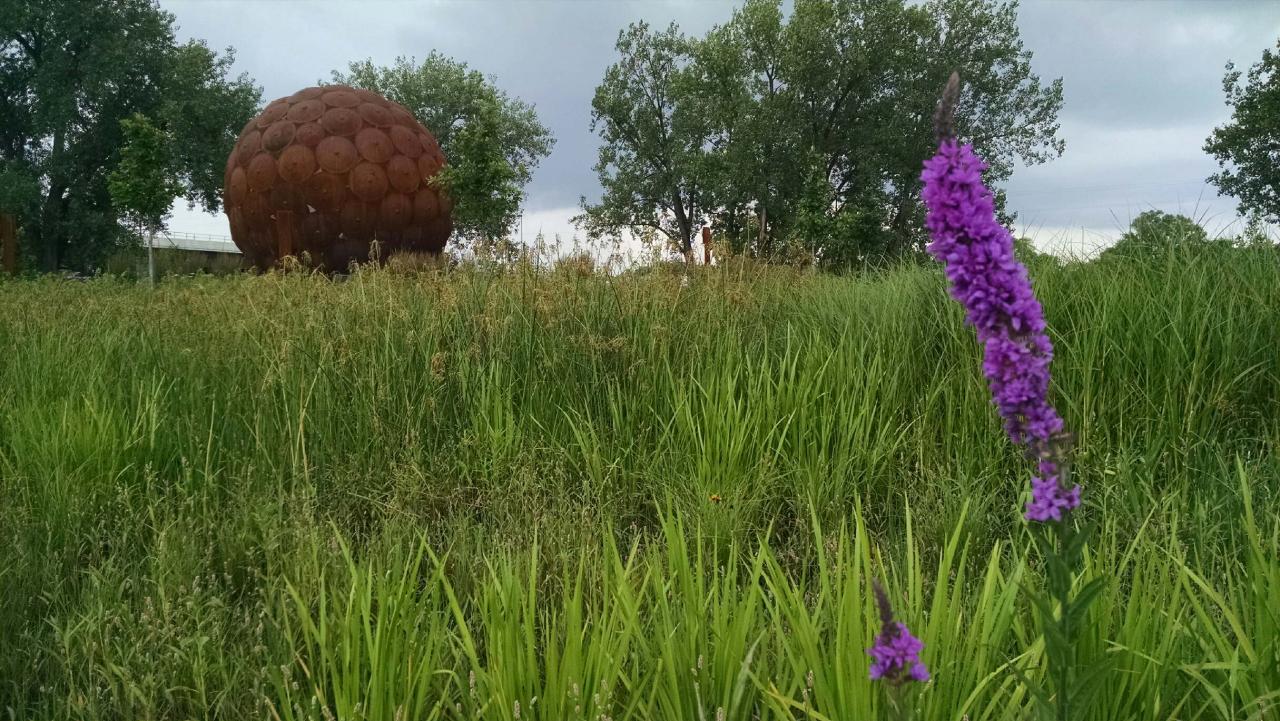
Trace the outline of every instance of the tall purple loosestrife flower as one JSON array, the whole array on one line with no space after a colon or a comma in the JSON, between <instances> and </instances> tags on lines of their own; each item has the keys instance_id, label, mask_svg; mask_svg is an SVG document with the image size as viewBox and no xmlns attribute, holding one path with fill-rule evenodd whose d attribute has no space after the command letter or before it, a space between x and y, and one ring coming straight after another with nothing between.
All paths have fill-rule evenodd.
<instances>
[{"instance_id":1,"label":"tall purple loosestrife flower","mask_svg":"<svg viewBox=\"0 0 1280 721\"><path fill-rule=\"evenodd\" d=\"M938 153L923 164L923 198L927 208L926 225L932 239L926 250L944 265L952 296L965 308L967 323L973 326L984 349L983 370L1011 441L1026 447L1037 460L1037 474L1031 479L1032 497L1026 506L1026 519L1036 521L1062 520L1064 514L1080 505L1080 486L1067 487L1063 421L1048 401L1049 367L1054 350L1046 332L1042 309L1031 288L1026 269L1014 256L1013 235L996 219L993 195L981 180L987 166L968 144L961 144L953 138L951 114L958 94L958 76L952 75L936 119L939 141Z\"/></svg>"},{"instance_id":2,"label":"tall purple loosestrife flower","mask_svg":"<svg viewBox=\"0 0 1280 721\"><path fill-rule=\"evenodd\" d=\"M878 581L873 581L873 591L880 613L882 629L867 652L874 659L870 669L870 679L875 680L884 680L894 686L910 681L924 682L930 680L929 670L919 658L919 653L924 647L924 643L911 634L906 625L894 619L891 605L887 595Z\"/></svg>"}]
</instances>

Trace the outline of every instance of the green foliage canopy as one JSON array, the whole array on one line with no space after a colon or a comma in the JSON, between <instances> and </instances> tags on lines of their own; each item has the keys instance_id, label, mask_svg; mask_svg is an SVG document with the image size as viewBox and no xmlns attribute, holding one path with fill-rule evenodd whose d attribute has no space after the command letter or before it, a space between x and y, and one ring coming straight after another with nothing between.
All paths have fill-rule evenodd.
<instances>
[{"instance_id":1,"label":"green foliage canopy","mask_svg":"<svg viewBox=\"0 0 1280 721\"><path fill-rule=\"evenodd\" d=\"M1264 217L1274 222L1280 222L1280 40L1274 50L1264 50L1261 61L1251 67L1242 83L1242 73L1229 62L1223 83L1227 106L1232 108L1232 120L1214 130L1203 148L1218 160L1221 170L1209 178L1223 193L1238 198L1242 211Z\"/></svg>"},{"instance_id":2,"label":"green foliage canopy","mask_svg":"<svg viewBox=\"0 0 1280 721\"><path fill-rule=\"evenodd\" d=\"M620 33L616 46L622 60L609 67L592 100L592 127L603 139L595 169L604 191L601 203L589 206L583 199L583 213L575 219L594 238L622 229L663 233L684 254L690 253L693 234L706 213L704 200L709 157L706 149L712 127L689 101L689 59L692 43L673 23L663 30L653 31L648 24L639 21Z\"/></svg>"},{"instance_id":3,"label":"green foliage canopy","mask_svg":"<svg viewBox=\"0 0 1280 721\"><path fill-rule=\"evenodd\" d=\"M1165 213L1156 209L1141 213L1133 220L1130 227L1115 244L1103 252L1100 257L1104 258L1120 256L1143 259L1152 262L1167 255L1169 250L1175 248L1199 249L1207 247L1210 242L1209 234L1192 219L1184 215ZM1229 246L1230 241L1223 241Z\"/></svg>"},{"instance_id":4,"label":"green foliage canopy","mask_svg":"<svg viewBox=\"0 0 1280 721\"><path fill-rule=\"evenodd\" d=\"M606 73L593 102L593 128L602 138L596 169L605 191L599 204L583 203L582 225L593 235L657 227L685 251L697 226L712 221L736 249L771 258L781 250L779 241L798 240L825 263L843 265L917 248L923 239L918 177L922 163L935 149L931 117L948 74L957 69L965 82L956 117L959 136L974 143L990 165L988 180L996 183L1009 177L1015 160L1039 164L1063 151L1056 118L1062 102L1062 82L1040 83L1018 34L1015 3L990 0L935 0L921 4L851 0L798 0L788 17L777 0L749 0L730 20L699 39L684 37L675 26L656 33L640 22L622 32L616 45L621 57Z\"/></svg>"},{"instance_id":5,"label":"green foliage canopy","mask_svg":"<svg viewBox=\"0 0 1280 721\"><path fill-rule=\"evenodd\" d=\"M172 143L168 135L143 115L136 114L121 121L124 142L120 151L120 163L108 176L108 188L114 205L128 223L140 229L155 231L162 227L174 199L182 190L172 173L173 163L171 152Z\"/></svg>"},{"instance_id":6,"label":"green foliage canopy","mask_svg":"<svg viewBox=\"0 0 1280 721\"><path fill-rule=\"evenodd\" d=\"M261 93L244 75L230 79L231 49L220 55L196 39L179 45L174 36L174 18L151 0L0 0L0 211L15 214L43 270L92 267L110 247L124 238L108 185L109 173L118 165L125 136L120 121L141 112L171 139L170 179L192 204L213 212L219 207L223 169L240 127L253 115Z\"/></svg>"},{"instance_id":7,"label":"green foliage canopy","mask_svg":"<svg viewBox=\"0 0 1280 721\"><path fill-rule=\"evenodd\" d=\"M405 106L434 134L449 162L442 176L454 202L453 218L456 230L465 241L491 243L503 238L518 220L527 185L537 164L550 153L555 141L549 129L541 123L533 106L506 94L481 73L434 51L419 64L413 58L398 57L391 66L375 66L371 60L350 63L346 72L333 71L332 81L368 89Z\"/></svg>"}]
</instances>

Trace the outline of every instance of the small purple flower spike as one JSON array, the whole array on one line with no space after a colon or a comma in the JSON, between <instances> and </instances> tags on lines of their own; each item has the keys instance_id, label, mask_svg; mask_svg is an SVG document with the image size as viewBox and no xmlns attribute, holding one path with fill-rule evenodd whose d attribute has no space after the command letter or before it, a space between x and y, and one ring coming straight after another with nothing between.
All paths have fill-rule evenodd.
<instances>
[{"instance_id":1,"label":"small purple flower spike","mask_svg":"<svg viewBox=\"0 0 1280 721\"><path fill-rule=\"evenodd\" d=\"M952 139L954 101L958 96L958 76L951 76L936 122L941 141L936 155L923 165L923 198L927 208L926 225L932 238L926 250L944 265L952 297L966 309L966 323L973 326L984 348L983 371L1009 437L1040 459L1039 476L1032 478L1032 499L1026 506L1026 519L1036 521L1062 520L1064 514L1080 505L1080 486L1065 487L1066 475L1063 422L1048 400L1052 344L1046 333L1042 309L1033 292L1025 267L1015 258L1012 234L996 218L993 196L981 180L987 165L976 155L972 146Z\"/></svg>"},{"instance_id":2,"label":"small purple flower spike","mask_svg":"<svg viewBox=\"0 0 1280 721\"><path fill-rule=\"evenodd\" d=\"M870 679L875 680L884 680L892 685L897 686L908 681L927 682L930 678L929 670L918 657L925 644L911 634L906 625L893 619L892 609L886 593L878 581L873 581L873 589L880 612L882 627L880 634L876 636L873 646L866 650L873 660L870 670Z\"/></svg>"}]
</instances>

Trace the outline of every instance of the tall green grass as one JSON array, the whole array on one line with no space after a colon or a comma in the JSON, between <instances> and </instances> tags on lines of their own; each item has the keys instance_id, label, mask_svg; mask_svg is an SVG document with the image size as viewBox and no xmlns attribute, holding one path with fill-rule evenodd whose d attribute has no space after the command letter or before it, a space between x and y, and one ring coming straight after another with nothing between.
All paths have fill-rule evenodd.
<instances>
[{"instance_id":1,"label":"tall green grass","mask_svg":"<svg viewBox=\"0 0 1280 721\"><path fill-rule=\"evenodd\" d=\"M914 697L923 719L1022 719L1030 712L1022 678L1038 679L1043 659L1021 586L1040 582L1018 514L1028 467L1004 439L978 370L977 349L934 268L904 267L852 278L732 265L681 276L658 272L609 278L520 268L504 273L354 274L346 283L299 275L179 280L148 290L111 279L76 285L51 280L0 283L0 532L10 550L0 562L0 712L12 718L629 719L876 718L866 662L876 617L866 583L884 576L904 619L921 634L935 679ZM1076 469L1098 532L1086 574L1110 578L1081 653L1113 667L1091 719L1273 719L1280 713L1280 527L1275 516L1280 409L1280 255L1251 248L1210 255L1176 250L1162 263L1108 262L1032 268L1057 349L1053 393L1077 439Z\"/></svg>"}]
</instances>

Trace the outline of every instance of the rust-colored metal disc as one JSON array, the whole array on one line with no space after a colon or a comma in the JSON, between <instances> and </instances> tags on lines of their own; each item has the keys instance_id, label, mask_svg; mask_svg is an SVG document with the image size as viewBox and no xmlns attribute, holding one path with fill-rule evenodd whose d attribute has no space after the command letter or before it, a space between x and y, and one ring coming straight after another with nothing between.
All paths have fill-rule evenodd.
<instances>
[{"instance_id":1,"label":"rust-colored metal disc","mask_svg":"<svg viewBox=\"0 0 1280 721\"><path fill-rule=\"evenodd\" d=\"M309 179L315 172L317 165L315 153L305 145L295 144L285 149L280 155L278 162L278 169L280 177L290 183L300 185Z\"/></svg>"},{"instance_id":2,"label":"rust-colored metal disc","mask_svg":"<svg viewBox=\"0 0 1280 721\"><path fill-rule=\"evenodd\" d=\"M339 108L354 108L360 104L361 100L355 93L350 90L332 90L322 94L321 99L327 106Z\"/></svg>"},{"instance_id":3,"label":"rust-colored metal disc","mask_svg":"<svg viewBox=\"0 0 1280 721\"><path fill-rule=\"evenodd\" d=\"M316 150L317 161L320 167L328 171L336 173L343 173L354 167L359 158L356 147L349 139L339 136L330 136L321 141Z\"/></svg>"},{"instance_id":4,"label":"rust-colored metal disc","mask_svg":"<svg viewBox=\"0 0 1280 721\"><path fill-rule=\"evenodd\" d=\"M397 103L390 103L389 107L394 123L406 126L411 128L417 123L410 112L405 108Z\"/></svg>"},{"instance_id":5,"label":"rust-colored metal disc","mask_svg":"<svg viewBox=\"0 0 1280 721\"><path fill-rule=\"evenodd\" d=\"M262 113L256 120L258 127L264 129L283 118L290 108L288 101L281 99L273 102L266 107Z\"/></svg>"},{"instance_id":6,"label":"rust-colored metal disc","mask_svg":"<svg viewBox=\"0 0 1280 721\"><path fill-rule=\"evenodd\" d=\"M377 211L377 207L357 198L349 198L344 202L340 215L341 227L344 234L355 236L359 236L371 233L373 226L373 220Z\"/></svg>"},{"instance_id":7,"label":"rust-colored metal disc","mask_svg":"<svg viewBox=\"0 0 1280 721\"><path fill-rule=\"evenodd\" d=\"M310 87L297 91L286 99L291 103L296 104L306 100L315 99L321 97L326 90L321 87Z\"/></svg>"},{"instance_id":8,"label":"rust-colored metal disc","mask_svg":"<svg viewBox=\"0 0 1280 721\"><path fill-rule=\"evenodd\" d=\"M325 110L325 106L323 102L317 99L312 99L303 101L293 105L284 116L289 120L296 123L303 123L316 120L321 117Z\"/></svg>"},{"instance_id":9,"label":"rust-colored metal disc","mask_svg":"<svg viewBox=\"0 0 1280 721\"><path fill-rule=\"evenodd\" d=\"M311 122L298 126L295 132L295 142L314 148L328 136L323 127L318 122Z\"/></svg>"},{"instance_id":10,"label":"rust-colored metal disc","mask_svg":"<svg viewBox=\"0 0 1280 721\"><path fill-rule=\"evenodd\" d=\"M244 136L238 144L235 153L238 159L238 164L243 167L247 167L249 163L257 154L261 149L261 133L257 130L252 130Z\"/></svg>"},{"instance_id":11,"label":"rust-colored metal disc","mask_svg":"<svg viewBox=\"0 0 1280 721\"><path fill-rule=\"evenodd\" d=\"M267 127L262 134L262 147L270 152L277 153L283 149L293 141L296 131L296 125L290 121L280 120Z\"/></svg>"},{"instance_id":12,"label":"rust-colored metal disc","mask_svg":"<svg viewBox=\"0 0 1280 721\"><path fill-rule=\"evenodd\" d=\"M345 136L353 135L364 125L358 112L350 108L344 107L335 107L327 110L321 118L320 122L322 126L329 134Z\"/></svg>"},{"instance_id":13,"label":"rust-colored metal disc","mask_svg":"<svg viewBox=\"0 0 1280 721\"><path fill-rule=\"evenodd\" d=\"M370 163L383 164L389 160L394 151L394 145L385 132L376 128L365 128L358 133L355 138L355 145L361 156Z\"/></svg>"},{"instance_id":14,"label":"rust-colored metal disc","mask_svg":"<svg viewBox=\"0 0 1280 721\"><path fill-rule=\"evenodd\" d=\"M385 105L391 102L375 92L361 88L349 88L349 90L359 98L363 102L367 102Z\"/></svg>"},{"instance_id":15,"label":"rust-colored metal disc","mask_svg":"<svg viewBox=\"0 0 1280 721\"><path fill-rule=\"evenodd\" d=\"M423 148L416 134L411 130L401 125L394 125L387 130L395 146L396 150L414 160L423 153Z\"/></svg>"},{"instance_id":16,"label":"rust-colored metal disc","mask_svg":"<svg viewBox=\"0 0 1280 721\"><path fill-rule=\"evenodd\" d=\"M436 192L429 188L421 188L414 196L414 222L423 225L439 216L439 202Z\"/></svg>"},{"instance_id":17,"label":"rust-colored metal disc","mask_svg":"<svg viewBox=\"0 0 1280 721\"><path fill-rule=\"evenodd\" d=\"M270 103L244 126L224 169L224 206L235 242L251 262L264 267L279 262L281 252L302 253L321 268L346 269L351 261L367 262L375 243L381 248L380 259L405 250L440 252L452 231L451 202L432 182L445 163L433 136L404 107L365 89L335 85L307 88Z\"/></svg>"},{"instance_id":18,"label":"rust-colored metal disc","mask_svg":"<svg viewBox=\"0 0 1280 721\"><path fill-rule=\"evenodd\" d=\"M244 219L251 230L256 232L260 229L265 229L269 220L270 211L265 194L249 193L246 197L242 205Z\"/></svg>"},{"instance_id":19,"label":"rust-colored metal disc","mask_svg":"<svg viewBox=\"0 0 1280 721\"><path fill-rule=\"evenodd\" d=\"M427 180L435 175L439 171L441 166L437 163L434 157L430 155L424 154L417 159L417 166L422 176L423 180Z\"/></svg>"},{"instance_id":20,"label":"rust-colored metal disc","mask_svg":"<svg viewBox=\"0 0 1280 721\"><path fill-rule=\"evenodd\" d=\"M349 185L353 194L362 200L369 202L376 202L386 195L388 188L388 179L382 166L368 161L356 165L351 171Z\"/></svg>"},{"instance_id":21,"label":"rust-colored metal disc","mask_svg":"<svg viewBox=\"0 0 1280 721\"><path fill-rule=\"evenodd\" d=\"M238 207L234 207L227 211L229 224L233 234L239 235L245 232L242 214Z\"/></svg>"},{"instance_id":22,"label":"rust-colored metal disc","mask_svg":"<svg viewBox=\"0 0 1280 721\"><path fill-rule=\"evenodd\" d=\"M393 121L390 111L385 105L368 102L364 102L357 109L365 123L371 126L384 128L392 125Z\"/></svg>"},{"instance_id":23,"label":"rust-colored metal disc","mask_svg":"<svg viewBox=\"0 0 1280 721\"><path fill-rule=\"evenodd\" d=\"M296 186L289 184L278 184L270 191L269 201L272 208L278 211L283 210L298 212L304 211L307 205L302 191Z\"/></svg>"},{"instance_id":24,"label":"rust-colored metal disc","mask_svg":"<svg viewBox=\"0 0 1280 721\"><path fill-rule=\"evenodd\" d=\"M421 182L421 177L417 164L404 155L397 155L387 162L385 171L392 188L402 193L412 195L418 188Z\"/></svg>"},{"instance_id":25,"label":"rust-colored metal disc","mask_svg":"<svg viewBox=\"0 0 1280 721\"><path fill-rule=\"evenodd\" d=\"M339 210L346 195L346 176L322 171L311 176L305 183L304 196L308 204L321 213L333 213Z\"/></svg>"},{"instance_id":26,"label":"rust-colored metal disc","mask_svg":"<svg viewBox=\"0 0 1280 721\"><path fill-rule=\"evenodd\" d=\"M406 227L412 219L413 213L413 204L408 195L393 192L382 199L380 210L380 221L383 227L392 230L400 230Z\"/></svg>"},{"instance_id":27,"label":"rust-colored metal disc","mask_svg":"<svg viewBox=\"0 0 1280 721\"><path fill-rule=\"evenodd\" d=\"M227 199L229 205L238 206L243 202L248 191L248 183L246 171L243 168L237 167L231 173L227 182Z\"/></svg>"},{"instance_id":28,"label":"rust-colored metal disc","mask_svg":"<svg viewBox=\"0 0 1280 721\"><path fill-rule=\"evenodd\" d=\"M250 192L257 193L271 189L275 184L277 177L276 160L267 152L261 151L250 161L247 171Z\"/></svg>"},{"instance_id":29,"label":"rust-colored metal disc","mask_svg":"<svg viewBox=\"0 0 1280 721\"><path fill-rule=\"evenodd\" d=\"M421 146L427 154L435 155L439 154L440 148L434 137L431 136L425 133L418 133L417 136Z\"/></svg>"}]
</instances>

